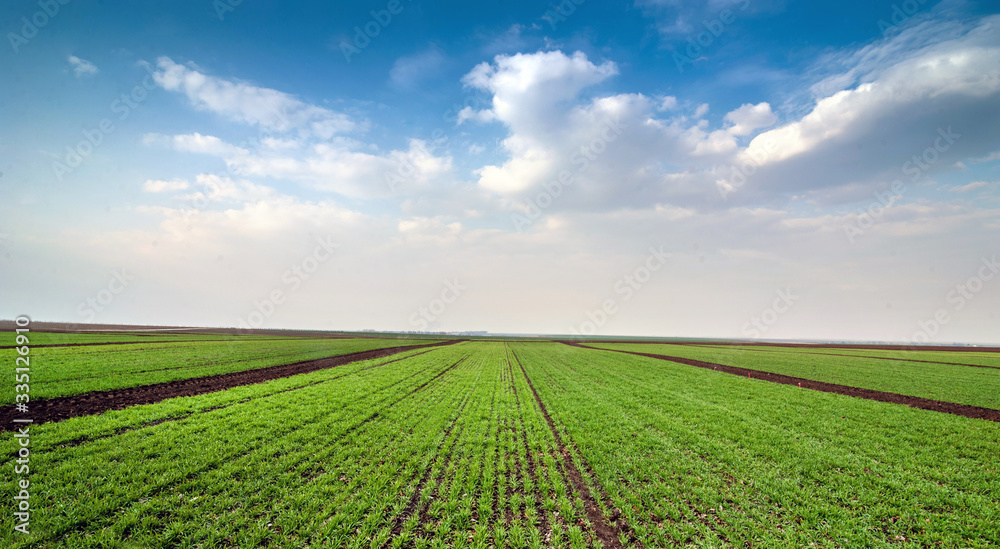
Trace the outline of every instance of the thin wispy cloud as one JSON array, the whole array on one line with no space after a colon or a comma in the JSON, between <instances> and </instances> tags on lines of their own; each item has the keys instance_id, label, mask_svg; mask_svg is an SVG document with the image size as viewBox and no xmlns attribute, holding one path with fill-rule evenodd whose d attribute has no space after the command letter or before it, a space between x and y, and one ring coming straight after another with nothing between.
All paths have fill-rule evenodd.
<instances>
[{"instance_id":1,"label":"thin wispy cloud","mask_svg":"<svg viewBox=\"0 0 1000 549\"><path fill-rule=\"evenodd\" d=\"M99 71L98 67L89 61L85 60L71 54L67 59L75 76L78 78L96 75Z\"/></svg>"}]
</instances>

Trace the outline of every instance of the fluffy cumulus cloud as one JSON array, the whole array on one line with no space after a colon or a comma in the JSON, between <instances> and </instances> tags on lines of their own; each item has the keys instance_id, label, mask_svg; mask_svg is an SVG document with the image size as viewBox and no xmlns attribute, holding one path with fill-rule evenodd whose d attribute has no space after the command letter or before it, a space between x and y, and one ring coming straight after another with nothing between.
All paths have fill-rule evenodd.
<instances>
[{"instance_id":1,"label":"fluffy cumulus cloud","mask_svg":"<svg viewBox=\"0 0 1000 549\"><path fill-rule=\"evenodd\" d=\"M907 160L933 147L932 162L925 162L913 169L932 174L947 170L957 161L989 153L990 115L1000 100L1000 37L995 30L1000 17L990 17L958 33L951 23L938 28L926 24L864 49L859 61L866 64L863 74L853 70L826 78L821 88L830 95L819 97L810 111L802 117L755 136L747 148L741 151L737 162L754 165L753 187L761 191L786 191L803 190L907 176ZM917 30L934 36L939 33L938 39L914 50L899 47L901 43L911 43ZM845 83L860 79L841 90L831 91L830 82Z\"/></svg>"},{"instance_id":2,"label":"fluffy cumulus cloud","mask_svg":"<svg viewBox=\"0 0 1000 549\"><path fill-rule=\"evenodd\" d=\"M754 204L771 204L797 196L823 201L834 196L864 198L879 183L901 178L910 181L950 171L963 159L990 158L991 113L1000 101L1000 36L995 31L1000 17L988 17L974 23L923 24L856 51L825 58L808 74L819 75L819 83L809 87L816 95L802 116L781 121L768 102L746 103L724 114L720 125L714 128L704 117L711 106L675 97L650 97L639 93L595 94L589 91L615 77L619 69L612 61L597 62L580 53L553 51L499 57L477 66L463 78L464 85L493 94L491 109L464 109L459 119L466 123L500 122L509 132L502 145L509 156L504 162L480 168L478 186L530 210L532 198L541 197L550 211L662 204L712 209ZM564 184L559 184L561 173L568 176Z\"/></svg>"},{"instance_id":3,"label":"fluffy cumulus cloud","mask_svg":"<svg viewBox=\"0 0 1000 549\"><path fill-rule=\"evenodd\" d=\"M739 138L777 121L768 103L746 104L726 115L723 127L713 130L701 119L710 108L704 104L684 104L675 97L652 97L637 93L586 96L588 89L615 76L619 68L611 61L596 63L580 52L550 51L497 57L493 62L480 64L465 76L463 84L492 94L492 107L487 110L466 110L460 118L467 121L500 122L510 130L502 145L510 157L503 163L480 168L478 186L522 205L538 193L559 194L553 209L632 206L668 202L686 203L703 202L715 189L710 173L712 167L737 151Z\"/></svg>"}]
</instances>

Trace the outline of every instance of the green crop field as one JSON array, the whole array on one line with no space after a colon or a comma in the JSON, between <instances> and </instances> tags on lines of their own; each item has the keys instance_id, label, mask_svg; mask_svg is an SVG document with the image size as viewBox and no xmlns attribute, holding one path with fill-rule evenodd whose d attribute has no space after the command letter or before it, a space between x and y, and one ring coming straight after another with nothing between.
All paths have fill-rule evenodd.
<instances>
[{"instance_id":1,"label":"green crop field","mask_svg":"<svg viewBox=\"0 0 1000 549\"><path fill-rule=\"evenodd\" d=\"M30 426L30 535L14 531L15 517L5 513L0 545L13 548L436 547L647 547L994 547L1000 545L1000 423L754 380L651 358L548 342L468 341L446 346L424 348L230 389ZM43 398L260 367L384 347L429 343L388 339L245 339L221 342L205 340L105 346L44 348L32 351L32 397ZM643 344L640 350L837 379L837 383L879 384L901 393L907 390L997 408L998 370L816 354L778 348L768 351ZM0 454L8 465L19 459L19 441L8 432L0 443ZM12 502L20 489L5 475L2 498ZM964 352L941 356L961 363Z\"/></svg>"}]
</instances>

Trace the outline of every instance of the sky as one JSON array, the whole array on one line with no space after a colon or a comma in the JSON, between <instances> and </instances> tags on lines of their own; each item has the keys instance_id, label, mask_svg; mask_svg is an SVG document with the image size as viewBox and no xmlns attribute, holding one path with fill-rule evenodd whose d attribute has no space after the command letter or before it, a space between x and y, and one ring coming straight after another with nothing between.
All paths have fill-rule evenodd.
<instances>
[{"instance_id":1,"label":"sky","mask_svg":"<svg viewBox=\"0 0 1000 549\"><path fill-rule=\"evenodd\" d=\"M44 321L346 330L403 330L682 337L1000 343L1000 6L990 1L936 0L815 2L783 0L488 2L285 2L205 0L168 3L77 0L11 1L0 4L0 319L24 314Z\"/></svg>"}]
</instances>

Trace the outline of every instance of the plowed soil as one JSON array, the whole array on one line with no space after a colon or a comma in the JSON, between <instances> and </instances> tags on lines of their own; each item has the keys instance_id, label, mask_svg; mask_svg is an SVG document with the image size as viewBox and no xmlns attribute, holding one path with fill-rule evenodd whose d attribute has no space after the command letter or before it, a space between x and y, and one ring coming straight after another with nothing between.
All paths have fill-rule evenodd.
<instances>
[{"instance_id":1,"label":"plowed soil","mask_svg":"<svg viewBox=\"0 0 1000 549\"><path fill-rule=\"evenodd\" d=\"M823 382L766 372L678 357L648 353L643 353L630 351L592 348L575 342L563 341L568 345L594 350L606 350L664 360L761 380L790 385L798 385L802 388L891 403L901 404L916 408L952 414L972 418L1000 422L1000 410L935 400L912 396Z\"/></svg>"},{"instance_id":2,"label":"plowed soil","mask_svg":"<svg viewBox=\"0 0 1000 549\"><path fill-rule=\"evenodd\" d=\"M878 344L823 343L806 343L751 341L701 341L679 340L634 340L616 339L594 340L579 339L570 341L561 341L564 343L575 344L665 344L707 346L740 346L777 347L800 349L856 349L889 350L944 351L967 352L984 352L995 353L1000 352L1000 347L971 346L922 345Z\"/></svg>"},{"instance_id":3,"label":"plowed soil","mask_svg":"<svg viewBox=\"0 0 1000 549\"><path fill-rule=\"evenodd\" d=\"M111 410L123 409L132 406L156 403L170 398L199 395L339 366L358 361L381 358L405 351L452 344L458 341L449 341L440 343L384 348L251 370L174 381L107 391L100 391L29 402L29 414L16 413L13 406L6 406L0 409L0 431L14 430L17 425L11 421L15 418L31 418L34 424L63 420L75 417L98 414Z\"/></svg>"}]
</instances>

